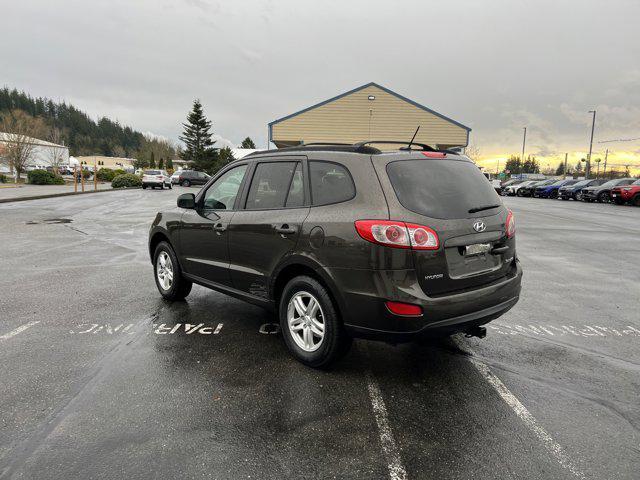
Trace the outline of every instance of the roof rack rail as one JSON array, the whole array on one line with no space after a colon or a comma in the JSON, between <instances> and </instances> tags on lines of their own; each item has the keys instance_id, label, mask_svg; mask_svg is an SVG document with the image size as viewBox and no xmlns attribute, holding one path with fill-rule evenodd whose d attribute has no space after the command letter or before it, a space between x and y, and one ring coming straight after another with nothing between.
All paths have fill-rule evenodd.
<instances>
[{"instance_id":1,"label":"roof rack rail","mask_svg":"<svg viewBox=\"0 0 640 480\"><path fill-rule=\"evenodd\" d=\"M429 145L421 143L392 140L369 140L352 144L333 142L316 142L280 148L273 150L263 150L250 153L242 158L273 152L317 151L329 151L348 152L370 154L379 154L383 151L379 149L369 145L371 144L379 144L406 145L406 147L398 149L407 151L414 150L408 145L420 147L422 151L440 152L454 154L458 154L461 152L445 149L437 149Z\"/></svg>"},{"instance_id":2,"label":"roof rack rail","mask_svg":"<svg viewBox=\"0 0 640 480\"><path fill-rule=\"evenodd\" d=\"M440 151L429 145L421 143L404 141L388 140L369 140L354 144L354 146L361 147L371 144L391 144L404 145L408 146L404 148L400 148L400 150L412 150L408 145L414 146L413 145L421 147L423 151Z\"/></svg>"}]
</instances>

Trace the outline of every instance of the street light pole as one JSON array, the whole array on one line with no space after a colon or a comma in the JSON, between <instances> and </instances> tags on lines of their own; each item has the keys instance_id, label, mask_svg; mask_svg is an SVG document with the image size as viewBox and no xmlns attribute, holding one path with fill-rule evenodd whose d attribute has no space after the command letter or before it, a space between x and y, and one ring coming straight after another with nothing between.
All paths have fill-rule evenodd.
<instances>
[{"instance_id":1,"label":"street light pole","mask_svg":"<svg viewBox=\"0 0 640 480\"><path fill-rule=\"evenodd\" d=\"M568 153L565 153L564 168L564 179L566 179L567 175L567 169Z\"/></svg>"},{"instance_id":2,"label":"street light pole","mask_svg":"<svg viewBox=\"0 0 640 480\"><path fill-rule=\"evenodd\" d=\"M522 157L521 159L523 163L525 160L524 156L525 154L525 148L526 140L527 126L523 127L524 133L523 138Z\"/></svg>"},{"instance_id":3,"label":"street light pole","mask_svg":"<svg viewBox=\"0 0 640 480\"><path fill-rule=\"evenodd\" d=\"M585 176L587 179L589 178L591 162L592 148L594 134L596 117L596 110L595 110L587 112L593 114L592 123L589 152L587 157L586 168L586 172Z\"/></svg>"}]
</instances>

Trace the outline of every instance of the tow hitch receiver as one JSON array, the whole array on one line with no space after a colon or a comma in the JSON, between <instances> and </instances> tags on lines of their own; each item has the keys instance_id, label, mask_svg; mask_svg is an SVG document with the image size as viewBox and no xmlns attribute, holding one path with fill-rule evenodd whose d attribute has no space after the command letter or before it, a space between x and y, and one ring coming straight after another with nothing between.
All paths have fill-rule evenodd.
<instances>
[{"instance_id":1,"label":"tow hitch receiver","mask_svg":"<svg viewBox=\"0 0 640 480\"><path fill-rule=\"evenodd\" d=\"M478 326L468 329L465 333L466 338L476 337L481 339L486 337L486 328L482 326Z\"/></svg>"}]
</instances>

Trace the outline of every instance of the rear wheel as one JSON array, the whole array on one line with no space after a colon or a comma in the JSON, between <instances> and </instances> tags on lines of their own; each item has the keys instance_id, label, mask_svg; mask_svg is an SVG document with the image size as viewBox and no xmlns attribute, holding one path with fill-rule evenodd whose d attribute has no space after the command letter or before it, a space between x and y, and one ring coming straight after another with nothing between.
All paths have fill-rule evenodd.
<instances>
[{"instance_id":1,"label":"rear wheel","mask_svg":"<svg viewBox=\"0 0 640 480\"><path fill-rule=\"evenodd\" d=\"M184 278L176 256L172 248L168 243L163 241L157 245L154 255L154 274L157 287L162 296L166 299L171 301L184 299L190 292L192 288L192 283Z\"/></svg>"},{"instance_id":2,"label":"rear wheel","mask_svg":"<svg viewBox=\"0 0 640 480\"><path fill-rule=\"evenodd\" d=\"M552 199L557 199L558 197L558 192L556 191L552 191L551 193L550 191L549 198Z\"/></svg>"},{"instance_id":3,"label":"rear wheel","mask_svg":"<svg viewBox=\"0 0 640 480\"><path fill-rule=\"evenodd\" d=\"M183 180L182 185L184 187L189 187L191 184L192 183L188 180Z\"/></svg>"},{"instance_id":4,"label":"rear wheel","mask_svg":"<svg viewBox=\"0 0 640 480\"><path fill-rule=\"evenodd\" d=\"M316 280L307 276L299 276L292 279L284 288L279 304L279 315L281 329L286 346L295 358L306 365L316 368L326 367L346 353L350 348L352 340L344 331L336 309L326 289Z\"/></svg>"},{"instance_id":5,"label":"rear wheel","mask_svg":"<svg viewBox=\"0 0 640 480\"><path fill-rule=\"evenodd\" d=\"M632 204L635 206L640 207L640 194L636 194L632 201Z\"/></svg>"},{"instance_id":6,"label":"rear wheel","mask_svg":"<svg viewBox=\"0 0 640 480\"><path fill-rule=\"evenodd\" d=\"M608 203L610 200L610 196L608 192L604 192L600 194L599 194L597 199L598 199L599 202L604 203Z\"/></svg>"},{"instance_id":7,"label":"rear wheel","mask_svg":"<svg viewBox=\"0 0 640 480\"><path fill-rule=\"evenodd\" d=\"M148 188L147 187L147 185L143 184L142 187L144 189Z\"/></svg>"}]
</instances>

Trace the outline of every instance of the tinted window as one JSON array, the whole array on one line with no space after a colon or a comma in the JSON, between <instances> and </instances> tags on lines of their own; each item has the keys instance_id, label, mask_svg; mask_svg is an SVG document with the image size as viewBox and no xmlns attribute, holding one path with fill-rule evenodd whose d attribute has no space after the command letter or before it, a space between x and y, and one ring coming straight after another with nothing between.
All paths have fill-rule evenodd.
<instances>
[{"instance_id":1,"label":"tinted window","mask_svg":"<svg viewBox=\"0 0 640 480\"><path fill-rule=\"evenodd\" d=\"M285 206L288 207L293 207L302 206L304 203L304 195L303 180L302 167L301 163L298 163L294 172L293 178L292 178L287 198Z\"/></svg>"},{"instance_id":2,"label":"tinted window","mask_svg":"<svg viewBox=\"0 0 640 480\"><path fill-rule=\"evenodd\" d=\"M235 201L247 167L246 165L241 165L226 172L213 183L206 191L204 196L203 205L205 209L225 210L229 210L233 208Z\"/></svg>"},{"instance_id":3,"label":"tinted window","mask_svg":"<svg viewBox=\"0 0 640 480\"><path fill-rule=\"evenodd\" d=\"M346 168L341 165L333 163L320 161L309 161L311 190L313 205L322 205L341 202L351 199L355 196L355 187L352 179Z\"/></svg>"},{"instance_id":4,"label":"tinted window","mask_svg":"<svg viewBox=\"0 0 640 480\"><path fill-rule=\"evenodd\" d=\"M289 189L293 173L296 168L296 162L265 162L257 165L251 184L247 198L246 205L246 209L260 209L283 208Z\"/></svg>"},{"instance_id":5,"label":"tinted window","mask_svg":"<svg viewBox=\"0 0 640 480\"><path fill-rule=\"evenodd\" d=\"M426 160L416 160L398 161L388 164L387 169L388 175L400 203L409 210L434 218L466 218L470 216L469 209L493 205L502 205L501 201L494 189L475 164L466 161ZM494 209L484 210L483 214L489 215L497 211Z\"/></svg>"},{"instance_id":6,"label":"tinted window","mask_svg":"<svg viewBox=\"0 0 640 480\"><path fill-rule=\"evenodd\" d=\"M144 173L144 175L161 175L161 171L157 170L146 170L142 173Z\"/></svg>"}]
</instances>

